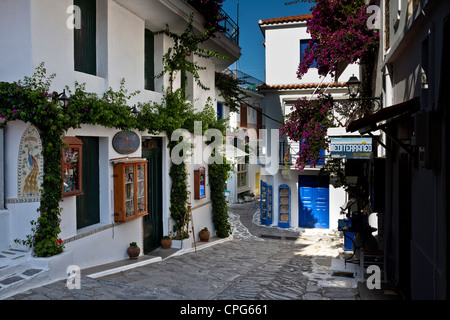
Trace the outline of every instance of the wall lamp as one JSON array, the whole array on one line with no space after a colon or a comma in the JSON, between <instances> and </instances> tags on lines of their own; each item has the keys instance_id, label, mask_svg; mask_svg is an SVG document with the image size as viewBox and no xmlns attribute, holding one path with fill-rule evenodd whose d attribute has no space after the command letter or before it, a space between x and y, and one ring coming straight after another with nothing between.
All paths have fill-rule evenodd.
<instances>
[{"instance_id":1,"label":"wall lamp","mask_svg":"<svg viewBox=\"0 0 450 320\"><path fill-rule=\"evenodd\" d=\"M375 112L379 111L382 107L382 97L357 97L360 89L361 83L361 82L354 74L347 82L348 89L351 102L356 101L367 102L361 104L361 107L368 108L371 112ZM376 103L378 105L376 105L372 103Z\"/></svg>"},{"instance_id":2,"label":"wall lamp","mask_svg":"<svg viewBox=\"0 0 450 320\"><path fill-rule=\"evenodd\" d=\"M62 93L59 94L55 91L53 92L52 97L55 102L58 101L62 101L63 103L64 108L66 108L68 106L70 99L66 96L65 92L65 88Z\"/></svg>"}]
</instances>

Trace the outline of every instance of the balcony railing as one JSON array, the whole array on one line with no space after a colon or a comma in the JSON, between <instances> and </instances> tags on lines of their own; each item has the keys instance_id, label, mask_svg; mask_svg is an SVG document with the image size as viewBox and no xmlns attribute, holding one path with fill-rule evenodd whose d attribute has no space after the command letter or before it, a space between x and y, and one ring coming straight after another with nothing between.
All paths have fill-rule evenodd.
<instances>
[{"instance_id":1,"label":"balcony railing","mask_svg":"<svg viewBox=\"0 0 450 320\"><path fill-rule=\"evenodd\" d=\"M298 142L297 144L290 145L287 141L283 141L279 143L279 164L282 165L294 165L298 156L299 146Z\"/></svg>"},{"instance_id":2,"label":"balcony railing","mask_svg":"<svg viewBox=\"0 0 450 320\"><path fill-rule=\"evenodd\" d=\"M239 27L235 21L231 19L231 18L226 12L221 9L220 8L219 13L222 18L222 19L219 23L220 28L221 26L221 31L230 39L236 44L239 45Z\"/></svg>"},{"instance_id":3,"label":"balcony railing","mask_svg":"<svg viewBox=\"0 0 450 320\"><path fill-rule=\"evenodd\" d=\"M279 164L282 165L286 165L286 164L290 166L295 165L297 160L300 149L300 144L298 143L289 143L285 141L283 141L279 143ZM319 166L324 165L325 161L323 160L324 161L319 161L315 164ZM325 159L325 153L322 149L321 152L321 157Z\"/></svg>"},{"instance_id":4,"label":"balcony railing","mask_svg":"<svg viewBox=\"0 0 450 320\"><path fill-rule=\"evenodd\" d=\"M218 30L230 39L236 44L239 45L239 27L227 13L221 8L217 4L214 8L214 10L211 10L199 1L197 0L183 0L187 3L193 7L202 14L207 21L207 26L216 26ZM216 10L218 12L212 12ZM216 18L221 17L218 19Z\"/></svg>"}]
</instances>

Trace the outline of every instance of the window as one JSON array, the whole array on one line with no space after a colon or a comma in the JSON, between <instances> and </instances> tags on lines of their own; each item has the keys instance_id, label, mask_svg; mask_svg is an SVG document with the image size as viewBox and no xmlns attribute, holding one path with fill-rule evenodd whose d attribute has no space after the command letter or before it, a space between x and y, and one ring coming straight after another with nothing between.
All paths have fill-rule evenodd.
<instances>
[{"instance_id":1,"label":"window","mask_svg":"<svg viewBox=\"0 0 450 320\"><path fill-rule=\"evenodd\" d=\"M238 164L237 171L237 187L240 188L248 187L248 164Z\"/></svg>"},{"instance_id":2,"label":"window","mask_svg":"<svg viewBox=\"0 0 450 320\"><path fill-rule=\"evenodd\" d=\"M74 29L74 66L76 71L82 72L94 75L96 75L97 68L96 57L96 1L88 0L74 0L74 5L78 6L81 10L81 29Z\"/></svg>"},{"instance_id":3,"label":"window","mask_svg":"<svg viewBox=\"0 0 450 320\"><path fill-rule=\"evenodd\" d=\"M222 119L223 117L223 103L219 102L217 104L217 116L218 120Z\"/></svg>"},{"instance_id":4,"label":"window","mask_svg":"<svg viewBox=\"0 0 450 320\"><path fill-rule=\"evenodd\" d=\"M303 57L311 39L307 39L303 40L300 40L300 62L303 62ZM316 62L315 62L308 67L312 68L316 66Z\"/></svg>"},{"instance_id":5,"label":"window","mask_svg":"<svg viewBox=\"0 0 450 320\"><path fill-rule=\"evenodd\" d=\"M62 141L65 145L62 151L62 158L61 162L63 183L63 196L72 196L82 194L82 141L75 137L67 137Z\"/></svg>"},{"instance_id":6,"label":"window","mask_svg":"<svg viewBox=\"0 0 450 320\"><path fill-rule=\"evenodd\" d=\"M155 89L154 76L154 67L155 69L154 60L154 37L153 33L149 30L145 28L145 85L145 89L154 91Z\"/></svg>"}]
</instances>

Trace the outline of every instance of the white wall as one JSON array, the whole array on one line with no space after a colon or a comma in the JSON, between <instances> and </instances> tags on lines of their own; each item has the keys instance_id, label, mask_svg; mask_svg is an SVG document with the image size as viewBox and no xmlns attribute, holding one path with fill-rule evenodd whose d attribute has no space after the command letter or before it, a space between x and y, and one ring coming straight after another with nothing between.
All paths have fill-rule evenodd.
<instances>
[{"instance_id":1,"label":"white wall","mask_svg":"<svg viewBox=\"0 0 450 320\"><path fill-rule=\"evenodd\" d=\"M265 28L266 64L266 85L294 84L319 83L321 82L326 83L334 82L334 78L329 75L325 77L318 75L318 68L312 68L300 79L297 78L297 72L300 62L300 40L304 40L311 39L306 27L306 23L299 23L295 24L270 26L262 26ZM359 77L359 69L357 65L346 69L339 78L337 82L345 82L354 74Z\"/></svg>"},{"instance_id":2,"label":"white wall","mask_svg":"<svg viewBox=\"0 0 450 320\"><path fill-rule=\"evenodd\" d=\"M0 10L0 37L2 44L0 47L0 72L1 80L10 82L20 79L31 74L33 69L32 62L31 27L31 13L29 0L2 0Z\"/></svg>"},{"instance_id":3,"label":"white wall","mask_svg":"<svg viewBox=\"0 0 450 320\"><path fill-rule=\"evenodd\" d=\"M97 76L74 71L73 31L67 28L66 22L70 15L66 13L68 6L73 4L72 0L6 0L1 2L0 17L0 38L2 42L0 49L0 81L16 81L31 75L40 63L44 61L48 76L53 73L57 75L53 81L51 90L62 92L66 85L73 89L76 81L86 84L86 91L96 93L101 96L110 86L117 92L121 79L125 78L125 86L129 94L140 89L140 93L129 101L129 106L139 102L161 102L163 88L168 88L168 76L155 80L156 91L144 90L144 30L147 23L137 15L112 0L97 0ZM109 160L115 158L123 157L112 148L111 141L118 130L97 126L83 125L80 129L70 129L65 136L94 136L100 138L100 223L78 231L76 224L76 197L65 198L61 205L62 210L61 235L62 240L72 239L66 245L66 249L73 251L74 264L85 267L126 258L126 248L130 242L142 243L142 219L120 224L113 224L113 168ZM29 221L38 219L37 209L40 205L36 203L8 204L8 211L1 213L0 219L2 223L0 245L15 246L12 241L17 238L24 239L31 231ZM17 198L17 167L18 143L27 124L17 121L8 124L5 133L6 174L5 197ZM213 61L201 58L194 58L208 69L200 71L201 80L210 90L206 91L196 86L192 87L194 106L199 111L203 110L209 96L215 97L215 66ZM167 235L170 201L170 186L169 171L171 163L166 137L163 133L163 232ZM196 232L204 227L213 230L209 189L207 187L207 199L193 201L193 213ZM162 56L172 44L172 40L164 35L157 35L155 39L155 73L162 71ZM193 192L193 174L194 166L189 166L189 183ZM141 157L141 148L129 156ZM151 135L144 132L135 132L141 137ZM155 15L164 15L164 12L154 12ZM161 31L166 26L161 25Z\"/></svg>"},{"instance_id":4,"label":"white wall","mask_svg":"<svg viewBox=\"0 0 450 320\"><path fill-rule=\"evenodd\" d=\"M8 203L18 198L18 173L19 147L22 136L29 124L22 121L15 121L7 126L4 133L5 135L5 198L6 202L5 206L9 213L3 215L3 221L9 228L8 237L4 236L1 237L2 242L0 247L11 246L15 248L25 249L26 248L18 244L14 243L14 239L26 240L26 236L31 234L31 226L30 221L35 220L39 217L37 210L40 206L40 202ZM7 218L11 219L7 222Z\"/></svg>"}]
</instances>

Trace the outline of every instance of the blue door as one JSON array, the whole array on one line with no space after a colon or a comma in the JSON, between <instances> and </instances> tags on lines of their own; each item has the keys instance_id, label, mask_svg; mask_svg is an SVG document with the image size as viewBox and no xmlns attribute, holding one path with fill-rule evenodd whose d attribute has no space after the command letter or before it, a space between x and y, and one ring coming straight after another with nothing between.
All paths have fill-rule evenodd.
<instances>
[{"instance_id":1,"label":"blue door","mask_svg":"<svg viewBox=\"0 0 450 320\"><path fill-rule=\"evenodd\" d=\"M329 228L329 185L328 180L317 176L299 176L299 227L308 228Z\"/></svg>"}]
</instances>

